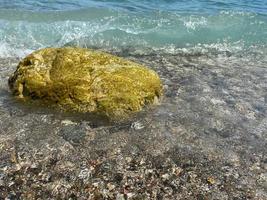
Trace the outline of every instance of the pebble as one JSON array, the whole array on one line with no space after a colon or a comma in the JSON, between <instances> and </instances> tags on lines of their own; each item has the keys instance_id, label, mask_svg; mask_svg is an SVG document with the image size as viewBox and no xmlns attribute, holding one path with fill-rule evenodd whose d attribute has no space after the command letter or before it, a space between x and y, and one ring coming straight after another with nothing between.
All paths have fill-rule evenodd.
<instances>
[{"instance_id":1,"label":"pebble","mask_svg":"<svg viewBox=\"0 0 267 200\"><path fill-rule=\"evenodd\" d=\"M138 122L133 122L131 126L132 129L136 130L140 130L145 128L145 127L141 122L137 121Z\"/></svg>"},{"instance_id":2,"label":"pebble","mask_svg":"<svg viewBox=\"0 0 267 200\"><path fill-rule=\"evenodd\" d=\"M109 191L113 190L116 186L110 183L109 184L108 182L107 187Z\"/></svg>"},{"instance_id":3,"label":"pebble","mask_svg":"<svg viewBox=\"0 0 267 200\"><path fill-rule=\"evenodd\" d=\"M169 174L163 174L162 176L163 180L168 180L170 176Z\"/></svg>"}]
</instances>

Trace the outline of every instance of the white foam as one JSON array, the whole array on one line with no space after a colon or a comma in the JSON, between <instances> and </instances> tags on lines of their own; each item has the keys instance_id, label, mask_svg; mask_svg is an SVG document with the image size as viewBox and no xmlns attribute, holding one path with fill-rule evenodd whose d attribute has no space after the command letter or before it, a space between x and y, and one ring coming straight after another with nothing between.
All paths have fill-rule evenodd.
<instances>
[{"instance_id":1,"label":"white foam","mask_svg":"<svg viewBox=\"0 0 267 200\"><path fill-rule=\"evenodd\" d=\"M184 25L187 29L188 31L192 30L196 30L197 28L206 26L207 24L207 19L204 17L203 16L201 17L190 16L188 19L188 17L184 18L181 18L182 21Z\"/></svg>"},{"instance_id":2,"label":"white foam","mask_svg":"<svg viewBox=\"0 0 267 200\"><path fill-rule=\"evenodd\" d=\"M33 51L35 50L29 49L24 49L20 48L22 49L12 47L8 44L6 43L0 42L0 58L7 58L16 57L21 58L25 56Z\"/></svg>"}]
</instances>

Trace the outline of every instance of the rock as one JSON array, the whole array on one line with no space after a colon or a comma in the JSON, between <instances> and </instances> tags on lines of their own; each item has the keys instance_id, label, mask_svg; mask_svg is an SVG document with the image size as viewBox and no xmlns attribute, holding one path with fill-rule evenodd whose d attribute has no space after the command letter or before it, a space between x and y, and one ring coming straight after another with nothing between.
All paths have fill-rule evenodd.
<instances>
[{"instance_id":1,"label":"rock","mask_svg":"<svg viewBox=\"0 0 267 200\"><path fill-rule=\"evenodd\" d=\"M170 175L166 173L167 174L164 174L161 176L164 181L169 180L170 176Z\"/></svg>"},{"instance_id":2,"label":"rock","mask_svg":"<svg viewBox=\"0 0 267 200\"><path fill-rule=\"evenodd\" d=\"M112 119L116 119L127 118L130 114L141 110L145 105L157 103L162 94L162 86L158 75L153 71L139 64L103 52L79 48L66 47L62 48L47 48L36 51L24 58L19 64L15 72L9 79L9 86L14 95L27 101L33 101L41 100L42 104L56 106L64 110L86 113L93 113L107 116Z\"/></svg>"},{"instance_id":3,"label":"rock","mask_svg":"<svg viewBox=\"0 0 267 200\"><path fill-rule=\"evenodd\" d=\"M116 188L116 186L110 183L108 183L107 186L108 190L111 191Z\"/></svg>"},{"instance_id":4,"label":"rock","mask_svg":"<svg viewBox=\"0 0 267 200\"><path fill-rule=\"evenodd\" d=\"M208 183L212 185L216 183L215 179L212 177L208 177L207 180Z\"/></svg>"}]
</instances>

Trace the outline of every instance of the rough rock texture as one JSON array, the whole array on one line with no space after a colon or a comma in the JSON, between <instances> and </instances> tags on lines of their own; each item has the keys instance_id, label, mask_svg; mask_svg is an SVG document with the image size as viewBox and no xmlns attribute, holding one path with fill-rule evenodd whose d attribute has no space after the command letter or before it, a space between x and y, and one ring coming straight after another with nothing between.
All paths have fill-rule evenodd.
<instances>
[{"instance_id":1,"label":"rough rock texture","mask_svg":"<svg viewBox=\"0 0 267 200\"><path fill-rule=\"evenodd\" d=\"M153 104L157 102L162 93L162 88L160 80L158 76L155 72L136 63L105 53L97 51L79 48L64 47L66 48L44 48L29 55L20 62L15 73L9 78L9 85L14 94L21 98L32 99L39 99L48 104L55 103L64 109L73 111L84 112L93 112L113 118L127 117L131 113L141 110L146 104Z\"/></svg>"}]
</instances>

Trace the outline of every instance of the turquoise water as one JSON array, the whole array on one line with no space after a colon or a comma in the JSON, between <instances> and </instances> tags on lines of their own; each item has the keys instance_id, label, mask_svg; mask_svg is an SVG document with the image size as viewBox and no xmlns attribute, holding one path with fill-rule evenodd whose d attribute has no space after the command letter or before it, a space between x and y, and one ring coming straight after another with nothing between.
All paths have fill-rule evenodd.
<instances>
[{"instance_id":1,"label":"turquoise water","mask_svg":"<svg viewBox=\"0 0 267 200\"><path fill-rule=\"evenodd\" d=\"M109 48L114 49L124 47L134 47L138 49L150 48L159 49L166 51L174 51L178 50L187 51L213 51L234 52L255 49L266 49L267 39L267 0L250 1L232 0L227 1L219 0L198 0L186 1L164 0L129 1L116 0L91 1L79 0L72 1L60 0L55 1L45 0L30 0L22 1L18 0L8 1L0 0L0 57L15 56L20 57L33 50L49 46L76 45L86 47Z\"/></svg>"}]
</instances>

